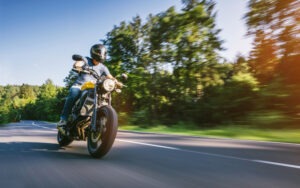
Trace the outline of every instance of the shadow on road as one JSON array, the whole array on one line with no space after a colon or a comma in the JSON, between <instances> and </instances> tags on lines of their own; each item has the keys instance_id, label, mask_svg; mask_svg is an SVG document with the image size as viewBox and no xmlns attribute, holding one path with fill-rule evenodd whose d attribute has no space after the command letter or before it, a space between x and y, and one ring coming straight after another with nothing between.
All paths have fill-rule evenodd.
<instances>
[{"instance_id":1,"label":"shadow on road","mask_svg":"<svg viewBox=\"0 0 300 188\"><path fill-rule=\"evenodd\" d=\"M29 157L36 158L41 157L48 158L69 159L83 159L92 158L87 154L89 153L84 153L79 149L81 148L72 149L71 147L66 149L61 147L57 144L53 143L31 142L10 142L6 143L0 143L0 159L3 157L8 157L12 156L21 155L27 158L31 158Z\"/></svg>"}]
</instances>

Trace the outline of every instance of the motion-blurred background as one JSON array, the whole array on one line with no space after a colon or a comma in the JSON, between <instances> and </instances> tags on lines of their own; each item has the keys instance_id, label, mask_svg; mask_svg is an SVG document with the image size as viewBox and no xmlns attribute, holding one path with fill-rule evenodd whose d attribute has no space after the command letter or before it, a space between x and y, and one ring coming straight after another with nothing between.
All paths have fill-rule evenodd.
<instances>
[{"instance_id":1,"label":"motion-blurred background","mask_svg":"<svg viewBox=\"0 0 300 188\"><path fill-rule=\"evenodd\" d=\"M244 12L239 18L246 27L246 32L240 34L254 40L248 53L238 53L240 49L235 49L236 54L233 58L224 57L226 39L221 38L222 29L216 25L218 1L202 0L184 0L171 4L162 3L161 7L167 7L158 13L140 16L134 12L126 11L126 7L134 6L130 0L120 2L114 1L115 5L107 5L102 1L61 1L50 1L34 1L0 0L0 18L2 24L0 35L5 43L1 42L1 56L9 54L9 57L0 60L2 76L8 70L4 65L10 64L13 71L6 77L2 77L2 83L7 83L0 86L0 124L21 119L58 121L68 90L74 79L74 74L70 72L63 80L65 85L58 85L51 79L53 75L47 67L56 61L54 69L60 74L68 74L59 70L69 70L72 64L71 59L72 52L88 55L89 45L99 42L99 38L107 46L109 58L106 64L114 76L126 72L129 77L122 94L114 96L113 105L118 110L120 125L134 125L145 128L160 125L185 129L213 128L217 126L242 127L250 127L264 129L300 129L300 0L254 0L242 1L245 6ZM28 76L42 72L48 79L41 85L26 83L10 83L8 79L18 77L13 70L27 72ZM132 16L124 17L122 22L116 22L101 34L98 29L110 18L100 11ZM44 40L38 41L32 36L31 42L19 38L17 43L9 33L17 33L16 37L24 36L33 31L44 34ZM25 48L35 44L38 50L29 52L37 57L26 62ZM13 19L17 24L25 23L26 19L36 22L35 27L13 27ZM50 32L60 33L67 29L70 35L58 36L47 33L48 28L39 27L38 23L44 23L40 26L49 25ZM51 42L55 37L69 38L69 45ZM57 26L49 19L43 18L47 11L57 19L61 20ZM55 54L46 50L51 46L61 50ZM73 35L73 28L79 29L81 35ZM114 7L121 7L125 13L116 11ZM63 14L64 10L69 13L64 17L54 16ZM78 21L71 21L74 15L78 15ZM231 27L231 20L226 20L225 24ZM237 1L227 1L232 7ZM18 18L9 15L8 12L14 12ZM89 40L84 47L80 41ZM25 60L12 62L17 57ZM99 36L93 36L94 27ZM44 65L44 59L52 60ZM58 13L52 12L56 6ZM158 8L161 1L156 1ZM147 2L141 2L140 7ZM230 5L225 8L230 11ZM28 11L32 10L30 17ZM15 49L8 52L7 49Z\"/></svg>"}]
</instances>

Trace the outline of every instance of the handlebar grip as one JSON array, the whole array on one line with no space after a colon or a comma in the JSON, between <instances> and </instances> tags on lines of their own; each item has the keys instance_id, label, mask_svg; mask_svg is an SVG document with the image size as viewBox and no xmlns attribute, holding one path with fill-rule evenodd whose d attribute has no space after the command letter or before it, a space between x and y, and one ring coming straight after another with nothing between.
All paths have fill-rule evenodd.
<instances>
[{"instance_id":1,"label":"handlebar grip","mask_svg":"<svg viewBox=\"0 0 300 188\"><path fill-rule=\"evenodd\" d=\"M72 68L72 71L79 73L83 73L90 74L90 72L86 70L81 69L81 70L74 68Z\"/></svg>"},{"instance_id":2,"label":"handlebar grip","mask_svg":"<svg viewBox=\"0 0 300 188\"><path fill-rule=\"evenodd\" d=\"M72 72L73 71L77 73L79 73L81 71L75 68L72 68Z\"/></svg>"},{"instance_id":3,"label":"handlebar grip","mask_svg":"<svg viewBox=\"0 0 300 188\"><path fill-rule=\"evenodd\" d=\"M92 72L85 70L80 71L87 74L90 74Z\"/></svg>"},{"instance_id":4,"label":"handlebar grip","mask_svg":"<svg viewBox=\"0 0 300 188\"><path fill-rule=\"evenodd\" d=\"M95 71L91 69L92 70L87 70L81 69L81 70L74 68L72 68L72 71L74 71L78 73L83 73L90 74L96 78L96 79L100 77L99 76L97 73L96 71L95 73Z\"/></svg>"}]
</instances>

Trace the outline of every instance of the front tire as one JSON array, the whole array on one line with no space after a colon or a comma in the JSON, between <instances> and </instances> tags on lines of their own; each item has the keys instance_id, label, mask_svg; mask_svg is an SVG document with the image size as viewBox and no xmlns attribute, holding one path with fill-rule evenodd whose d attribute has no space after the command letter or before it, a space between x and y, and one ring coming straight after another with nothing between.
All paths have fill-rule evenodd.
<instances>
[{"instance_id":1,"label":"front tire","mask_svg":"<svg viewBox=\"0 0 300 188\"><path fill-rule=\"evenodd\" d=\"M89 133L88 140L88 150L91 156L95 157L96 158L100 158L107 154L108 152L111 148L114 142L117 133L118 125L118 119L117 114L114 109L110 106L102 106L97 112L97 118L96 123L97 131L92 131L92 129ZM103 129L101 131L100 129L100 125L102 125Z\"/></svg>"},{"instance_id":2,"label":"front tire","mask_svg":"<svg viewBox=\"0 0 300 188\"><path fill-rule=\"evenodd\" d=\"M58 130L57 137L58 144L62 147L70 145L73 141L74 140L64 135L59 131Z\"/></svg>"}]
</instances>

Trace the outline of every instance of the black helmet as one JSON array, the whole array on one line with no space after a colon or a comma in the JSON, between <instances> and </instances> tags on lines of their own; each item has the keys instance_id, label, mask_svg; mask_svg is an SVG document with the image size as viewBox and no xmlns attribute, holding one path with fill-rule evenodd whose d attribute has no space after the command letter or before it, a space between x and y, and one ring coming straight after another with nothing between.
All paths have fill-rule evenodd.
<instances>
[{"instance_id":1,"label":"black helmet","mask_svg":"<svg viewBox=\"0 0 300 188\"><path fill-rule=\"evenodd\" d=\"M100 44L96 44L92 46L90 52L92 58L99 62L103 63L106 59L106 49L104 45Z\"/></svg>"}]
</instances>

